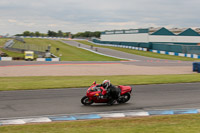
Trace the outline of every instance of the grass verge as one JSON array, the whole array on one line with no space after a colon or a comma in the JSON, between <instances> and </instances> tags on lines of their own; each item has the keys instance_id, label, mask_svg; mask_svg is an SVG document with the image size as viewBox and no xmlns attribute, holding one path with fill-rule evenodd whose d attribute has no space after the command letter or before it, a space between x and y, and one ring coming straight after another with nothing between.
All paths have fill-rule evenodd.
<instances>
[{"instance_id":1,"label":"grass verge","mask_svg":"<svg viewBox=\"0 0 200 133\"><path fill-rule=\"evenodd\" d=\"M48 47L46 46L51 45L51 53L52 53L57 56L61 58L62 61L120 61L120 59L109 57L101 55L96 54L86 50L71 46L64 43L60 41L55 40L32 38L31 39L27 38L26 37L25 42L31 46L31 45L35 45L34 46L33 48L37 46L38 46L38 49L46 49L43 47ZM18 42L13 47L21 47L25 44ZM59 48L59 51L56 50L56 48Z\"/></svg>"},{"instance_id":2,"label":"grass verge","mask_svg":"<svg viewBox=\"0 0 200 133\"><path fill-rule=\"evenodd\" d=\"M108 48L124 52L137 55L149 57L163 59L175 60L188 61L200 61L200 59L197 59L185 57L176 56L168 55L161 54L150 52L141 51L137 50L122 48L114 47L106 46L96 45L91 43L87 41L82 40L78 40L77 42L82 43L87 45L91 45L89 46L93 45L95 47L101 47Z\"/></svg>"},{"instance_id":3,"label":"grass verge","mask_svg":"<svg viewBox=\"0 0 200 133\"><path fill-rule=\"evenodd\" d=\"M109 133L199 133L200 129L200 116L199 114L196 114L192 115L179 115L163 116L137 117L133 118L113 119L107 119L95 120L81 121L59 122L48 123L40 124L14 125L15 126L4 126L0 127L0 129L1 133L56 133Z\"/></svg>"},{"instance_id":4,"label":"grass verge","mask_svg":"<svg viewBox=\"0 0 200 133\"><path fill-rule=\"evenodd\" d=\"M9 39L5 38L0 38L0 47L3 47L4 45Z\"/></svg>"},{"instance_id":5,"label":"grass verge","mask_svg":"<svg viewBox=\"0 0 200 133\"><path fill-rule=\"evenodd\" d=\"M1 38L0 41L0 51L1 51L8 54L9 57L24 57L24 54L23 53L15 52L10 51L3 49L4 44L9 40L11 39L5 38Z\"/></svg>"},{"instance_id":6,"label":"grass verge","mask_svg":"<svg viewBox=\"0 0 200 133\"><path fill-rule=\"evenodd\" d=\"M110 79L113 84L116 85L131 85L152 84L156 84L177 83L183 83L196 82L200 82L200 74L188 74L184 75L134 75L114 76L57 76L59 77L54 76L50 76L30 77L0 77L0 91L15 90L22 90L37 89L41 89L62 88L67 88L82 87L86 87L90 86L93 81L96 80L98 84L99 83L106 79Z\"/></svg>"}]
</instances>

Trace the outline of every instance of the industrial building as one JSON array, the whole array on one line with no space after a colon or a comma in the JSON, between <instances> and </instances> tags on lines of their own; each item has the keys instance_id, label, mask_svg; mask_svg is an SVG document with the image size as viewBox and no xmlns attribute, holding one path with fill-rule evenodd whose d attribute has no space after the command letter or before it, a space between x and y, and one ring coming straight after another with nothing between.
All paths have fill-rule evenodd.
<instances>
[{"instance_id":1,"label":"industrial building","mask_svg":"<svg viewBox=\"0 0 200 133\"><path fill-rule=\"evenodd\" d=\"M130 46L134 47L145 48L149 51L156 50L162 51L179 53L192 54L200 55L200 34L198 33L199 29L195 29L198 31L196 31L190 28L185 29L181 29L175 28L170 30L163 27L161 28L156 28L138 29L118 30L105 31L101 33L101 35L100 39L93 39L93 42L103 44L108 44L119 45Z\"/></svg>"}]
</instances>

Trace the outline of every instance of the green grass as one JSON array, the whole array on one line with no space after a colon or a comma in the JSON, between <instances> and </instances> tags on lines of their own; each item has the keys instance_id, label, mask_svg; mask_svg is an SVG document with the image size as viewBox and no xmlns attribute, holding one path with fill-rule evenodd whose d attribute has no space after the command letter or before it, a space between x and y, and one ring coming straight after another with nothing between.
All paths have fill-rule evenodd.
<instances>
[{"instance_id":1,"label":"green grass","mask_svg":"<svg viewBox=\"0 0 200 133\"><path fill-rule=\"evenodd\" d=\"M8 54L9 57L23 57L25 56L21 53L9 51L2 48L0 48L0 52L1 51ZM0 41L0 46L3 47L5 43L9 40L11 39L5 38L1 38Z\"/></svg>"},{"instance_id":2,"label":"green grass","mask_svg":"<svg viewBox=\"0 0 200 133\"><path fill-rule=\"evenodd\" d=\"M89 51L84 50L79 48L68 45L60 41L45 39L38 39L32 38L34 39L25 39L25 42L30 45L34 45L42 47L47 47L50 43L51 47L51 53L55 54L56 56L61 57L61 61L118 61L121 59L111 58L113 57L108 57L96 54ZM19 45L24 45L19 43L18 43L13 47L22 47ZM61 49L57 52L56 53L56 48L57 48ZM61 55L63 56L60 56Z\"/></svg>"},{"instance_id":3,"label":"green grass","mask_svg":"<svg viewBox=\"0 0 200 133\"><path fill-rule=\"evenodd\" d=\"M9 51L4 49L2 49L0 50L8 54L9 57L22 57L23 59L24 55L23 53Z\"/></svg>"},{"instance_id":4,"label":"green grass","mask_svg":"<svg viewBox=\"0 0 200 133\"><path fill-rule=\"evenodd\" d=\"M108 48L124 52L132 54L144 56L149 57L163 59L175 60L188 61L200 61L200 59L197 59L185 57L176 56L168 55L160 54L151 52L147 52L143 51L135 50L123 48L114 47L106 46L96 45L91 43L87 41L80 40L76 42L82 43L88 45L92 46L90 45L92 45L96 47L101 47Z\"/></svg>"},{"instance_id":5,"label":"green grass","mask_svg":"<svg viewBox=\"0 0 200 133\"><path fill-rule=\"evenodd\" d=\"M97 81L97 83L101 83L104 79L110 79L113 84L116 85L131 85L150 84L154 84L175 83L183 83L196 82L200 82L200 75L198 74L189 74L187 75L150 75L142 76L138 75L118 76L57 76L59 77L54 76L50 76L32 77L0 77L0 91L15 90L19 90L38 89L42 89L61 88L65 88L84 87L89 87L95 79Z\"/></svg>"},{"instance_id":6,"label":"green grass","mask_svg":"<svg viewBox=\"0 0 200 133\"><path fill-rule=\"evenodd\" d=\"M4 44L10 39L4 38L0 38L0 46L4 46Z\"/></svg>"},{"instance_id":7,"label":"green grass","mask_svg":"<svg viewBox=\"0 0 200 133\"><path fill-rule=\"evenodd\" d=\"M1 126L0 129L1 133L199 133L200 131L200 116L199 114L195 114L193 115L177 115L161 116L137 117L133 118L113 119L105 119L95 120L79 121L61 122L45 123L35 124L19 125L5 126Z\"/></svg>"},{"instance_id":8,"label":"green grass","mask_svg":"<svg viewBox=\"0 0 200 133\"><path fill-rule=\"evenodd\" d=\"M45 52L46 48L47 50L48 45L47 44L45 45L39 44L41 45L35 44L31 44L25 43L15 40L14 41L14 46L13 44L12 48L23 49L37 51Z\"/></svg>"}]
</instances>

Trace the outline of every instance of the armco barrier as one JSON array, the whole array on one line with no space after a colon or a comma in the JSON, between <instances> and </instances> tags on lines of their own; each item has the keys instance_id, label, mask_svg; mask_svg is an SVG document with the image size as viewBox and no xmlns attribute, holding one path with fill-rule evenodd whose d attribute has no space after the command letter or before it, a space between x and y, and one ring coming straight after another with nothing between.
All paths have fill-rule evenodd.
<instances>
[{"instance_id":1,"label":"armco barrier","mask_svg":"<svg viewBox=\"0 0 200 133\"><path fill-rule=\"evenodd\" d=\"M0 61L12 61L12 57L0 57Z\"/></svg>"},{"instance_id":2,"label":"armco barrier","mask_svg":"<svg viewBox=\"0 0 200 133\"><path fill-rule=\"evenodd\" d=\"M37 58L36 61L60 61L60 58Z\"/></svg>"},{"instance_id":3,"label":"armco barrier","mask_svg":"<svg viewBox=\"0 0 200 133\"><path fill-rule=\"evenodd\" d=\"M65 115L51 116L46 116L27 118L8 119L0 119L0 126L7 125L19 124L36 123L48 122L61 121L65 121L84 120L94 119L111 118L118 118L131 117L135 117L157 115L168 115L187 114L195 114L200 113L200 109L177 109L173 110L151 110L147 111L143 110L135 110L116 112L106 112L102 113L84 114Z\"/></svg>"}]
</instances>

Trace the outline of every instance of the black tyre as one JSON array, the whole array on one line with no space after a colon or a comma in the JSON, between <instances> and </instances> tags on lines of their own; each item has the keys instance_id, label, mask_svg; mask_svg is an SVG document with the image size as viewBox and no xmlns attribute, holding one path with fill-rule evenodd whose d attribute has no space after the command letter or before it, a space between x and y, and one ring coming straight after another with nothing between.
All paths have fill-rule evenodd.
<instances>
[{"instance_id":1,"label":"black tyre","mask_svg":"<svg viewBox=\"0 0 200 133\"><path fill-rule=\"evenodd\" d=\"M130 100L131 95L129 94L131 93L126 93L120 97L117 101L119 103L125 103Z\"/></svg>"},{"instance_id":2,"label":"black tyre","mask_svg":"<svg viewBox=\"0 0 200 133\"><path fill-rule=\"evenodd\" d=\"M90 102L89 99L87 96L85 96L81 99L81 103L84 105L90 105L94 102L91 100Z\"/></svg>"}]
</instances>

